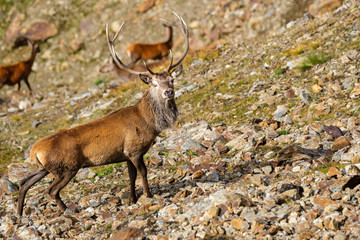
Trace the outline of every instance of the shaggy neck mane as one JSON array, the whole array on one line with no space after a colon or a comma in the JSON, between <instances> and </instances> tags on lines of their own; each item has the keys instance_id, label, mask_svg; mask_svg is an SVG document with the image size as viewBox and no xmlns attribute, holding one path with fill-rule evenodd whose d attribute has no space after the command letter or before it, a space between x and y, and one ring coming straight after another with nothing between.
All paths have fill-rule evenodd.
<instances>
[{"instance_id":1,"label":"shaggy neck mane","mask_svg":"<svg viewBox=\"0 0 360 240\"><path fill-rule=\"evenodd\" d=\"M168 100L163 99L155 93L154 93L149 90L147 90L144 95L140 103L143 107L146 112L151 113L155 119L149 118L149 124L154 124L155 129L159 133L165 129L172 126L175 122L178 115L178 111L174 99Z\"/></svg>"}]
</instances>

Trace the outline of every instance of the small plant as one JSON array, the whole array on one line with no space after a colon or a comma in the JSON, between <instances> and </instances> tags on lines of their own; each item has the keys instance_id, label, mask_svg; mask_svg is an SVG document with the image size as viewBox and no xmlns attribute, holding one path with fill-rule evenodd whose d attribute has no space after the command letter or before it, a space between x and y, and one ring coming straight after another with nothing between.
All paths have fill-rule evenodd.
<instances>
[{"instance_id":1,"label":"small plant","mask_svg":"<svg viewBox=\"0 0 360 240\"><path fill-rule=\"evenodd\" d=\"M297 55L298 55L304 52L304 48L306 47L303 46L299 46L290 50L289 51L290 54L294 56Z\"/></svg>"},{"instance_id":2,"label":"small plant","mask_svg":"<svg viewBox=\"0 0 360 240\"><path fill-rule=\"evenodd\" d=\"M113 223L109 223L105 225L105 231L110 232L111 232L112 224Z\"/></svg>"},{"instance_id":3,"label":"small plant","mask_svg":"<svg viewBox=\"0 0 360 240\"><path fill-rule=\"evenodd\" d=\"M97 87L98 86L102 84L103 83L105 83L105 80L101 79L97 79L94 83Z\"/></svg>"},{"instance_id":4,"label":"small plant","mask_svg":"<svg viewBox=\"0 0 360 240\"><path fill-rule=\"evenodd\" d=\"M315 50L316 49L320 46L320 42L313 42L309 44L310 47Z\"/></svg>"},{"instance_id":5,"label":"small plant","mask_svg":"<svg viewBox=\"0 0 360 240\"><path fill-rule=\"evenodd\" d=\"M186 153L192 156L199 156L197 154L191 151L187 151Z\"/></svg>"},{"instance_id":6,"label":"small plant","mask_svg":"<svg viewBox=\"0 0 360 240\"><path fill-rule=\"evenodd\" d=\"M329 162L314 169L314 171L318 171L325 174L328 172L331 167L335 167L339 169L343 169L345 168L345 164L343 164L335 162Z\"/></svg>"},{"instance_id":7,"label":"small plant","mask_svg":"<svg viewBox=\"0 0 360 240\"><path fill-rule=\"evenodd\" d=\"M280 129L282 130L279 130L276 132L280 135L285 135L289 134L289 131L284 129Z\"/></svg>"},{"instance_id":8,"label":"small plant","mask_svg":"<svg viewBox=\"0 0 360 240\"><path fill-rule=\"evenodd\" d=\"M42 180L37 184L42 185L48 184L48 181L44 180Z\"/></svg>"},{"instance_id":9,"label":"small plant","mask_svg":"<svg viewBox=\"0 0 360 240\"><path fill-rule=\"evenodd\" d=\"M276 69L274 74L277 76L281 75L281 74L285 73L285 69L282 68L282 67L278 67L280 68Z\"/></svg>"},{"instance_id":10,"label":"small plant","mask_svg":"<svg viewBox=\"0 0 360 240\"><path fill-rule=\"evenodd\" d=\"M328 61L331 57L328 55L322 52L320 53L311 53L305 56L305 57L299 64L299 65L295 67L303 72L309 69L318 64L322 64Z\"/></svg>"},{"instance_id":11,"label":"small plant","mask_svg":"<svg viewBox=\"0 0 360 240\"><path fill-rule=\"evenodd\" d=\"M118 169L122 167L122 165L126 162L119 162L121 163L117 163L113 165L114 167L114 168Z\"/></svg>"}]
</instances>

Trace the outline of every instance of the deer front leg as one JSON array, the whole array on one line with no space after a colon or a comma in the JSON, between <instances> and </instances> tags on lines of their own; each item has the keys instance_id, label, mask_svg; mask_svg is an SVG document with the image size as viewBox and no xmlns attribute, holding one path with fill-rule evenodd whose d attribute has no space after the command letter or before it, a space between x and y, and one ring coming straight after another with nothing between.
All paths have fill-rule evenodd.
<instances>
[{"instance_id":1,"label":"deer front leg","mask_svg":"<svg viewBox=\"0 0 360 240\"><path fill-rule=\"evenodd\" d=\"M138 171L140 172L142 179L142 183L143 185L144 191L147 195L147 197L151 198L152 196L152 195L149 188L147 177L147 169L143 160L143 155L140 155L140 156L133 158L131 158L132 163L133 163L137 170Z\"/></svg>"},{"instance_id":2,"label":"deer front leg","mask_svg":"<svg viewBox=\"0 0 360 240\"><path fill-rule=\"evenodd\" d=\"M28 78L25 78L24 80L30 92L31 95L32 91L32 90L30 85L28 81Z\"/></svg>"},{"instance_id":3,"label":"deer front leg","mask_svg":"<svg viewBox=\"0 0 360 240\"><path fill-rule=\"evenodd\" d=\"M130 181L130 197L132 202L135 203L137 202L137 199L135 189L135 185L137 174L137 170L133 163L129 160L127 162L128 170Z\"/></svg>"}]
</instances>

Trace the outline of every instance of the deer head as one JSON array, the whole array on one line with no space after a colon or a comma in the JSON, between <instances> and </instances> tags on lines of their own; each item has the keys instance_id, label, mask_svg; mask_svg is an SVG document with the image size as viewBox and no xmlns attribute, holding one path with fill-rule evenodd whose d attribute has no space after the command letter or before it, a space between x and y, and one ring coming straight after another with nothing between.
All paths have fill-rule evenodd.
<instances>
[{"instance_id":1,"label":"deer head","mask_svg":"<svg viewBox=\"0 0 360 240\"><path fill-rule=\"evenodd\" d=\"M183 69L181 64L170 71L169 70L169 69L160 73L155 73L151 70L148 67L144 60L144 64L148 72L149 73L140 73L139 76L141 80L145 83L150 85L151 86L150 90L152 94L152 96L160 96L165 100L169 100L173 99L175 95L174 88L174 79L176 78L181 74ZM170 49L170 53L171 59L169 67L171 66L173 57L172 55L172 51Z\"/></svg>"}]
</instances>

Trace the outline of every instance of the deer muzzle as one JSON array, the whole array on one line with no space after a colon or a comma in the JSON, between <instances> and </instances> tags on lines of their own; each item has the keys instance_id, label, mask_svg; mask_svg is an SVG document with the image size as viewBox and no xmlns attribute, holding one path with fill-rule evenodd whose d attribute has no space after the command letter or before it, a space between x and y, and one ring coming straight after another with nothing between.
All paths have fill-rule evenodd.
<instances>
[{"instance_id":1,"label":"deer muzzle","mask_svg":"<svg viewBox=\"0 0 360 240\"><path fill-rule=\"evenodd\" d=\"M174 90L170 89L169 90L165 90L163 94L164 96L164 98L171 99L173 98L175 94Z\"/></svg>"}]
</instances>

